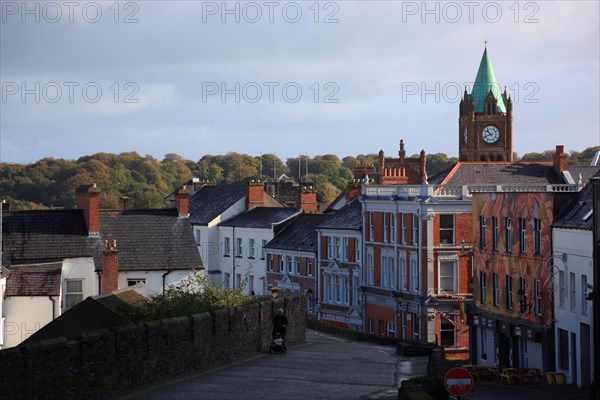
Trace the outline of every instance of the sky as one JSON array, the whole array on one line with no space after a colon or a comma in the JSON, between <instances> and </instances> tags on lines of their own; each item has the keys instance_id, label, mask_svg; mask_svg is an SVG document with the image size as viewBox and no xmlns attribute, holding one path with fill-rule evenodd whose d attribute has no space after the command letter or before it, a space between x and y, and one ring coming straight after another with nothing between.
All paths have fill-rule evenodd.
<instances>
[{"instance_id":1,"label":"sky","mask_svg":"<svg viewBox=\"0 0 600 400\"><path fill-rule=\"evenodd\" d=\"M399 139L405 140L407 154L442 152L455 157L458 153L458 117L460 94L473 83L486 44L500 86L506 87L513 100L513 150L520 155L552 149L560 143L569 151L600 145L600 1L459 1L455 2L389 1L259 1L255 2L169 1L0 1L0 162L30 163L44 157L73 159L100 152L118 153L132 151L162 159L169 152L196 161L206 154L224 154L231 151L256 155L273 152L283 159L300 155L335 154L339 156L384 152L397 155Z\"/></svg>"}]
</instances>

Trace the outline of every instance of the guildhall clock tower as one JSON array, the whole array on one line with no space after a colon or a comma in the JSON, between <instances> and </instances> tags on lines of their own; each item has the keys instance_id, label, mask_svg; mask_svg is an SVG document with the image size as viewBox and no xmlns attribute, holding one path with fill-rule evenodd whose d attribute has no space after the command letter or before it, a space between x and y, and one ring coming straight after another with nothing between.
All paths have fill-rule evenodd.
<instances>
[{"instance_id":1,"label":"guildhall clock tower","mask_svg":"<svg viewBox=\"0 0 600 400\"><path fill-rule=\"evenodd\" d=\"M496 78L486 47L483 54L471 95L467 93L466 88L460 103L459 130L459 161L479 161L484 162L513 161L512 144L512 102L505 89L502 94Z\"/></svg>"}]
</instances>

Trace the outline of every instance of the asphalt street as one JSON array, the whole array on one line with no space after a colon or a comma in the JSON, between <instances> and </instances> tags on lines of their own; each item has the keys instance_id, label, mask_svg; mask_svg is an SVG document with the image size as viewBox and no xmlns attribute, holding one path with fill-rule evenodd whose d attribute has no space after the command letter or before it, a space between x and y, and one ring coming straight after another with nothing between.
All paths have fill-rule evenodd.
<instances>
[{"instance_id":1,"label":"asphalt street","mask_svg":"<svg viewBox=\"0 0 600 400\"><path fill-rule=\"evenodd\" d=\"M257 399L265 400L274 399L298 400L315 399L358 399L361 395L393 388L396 364L395 347L385 346L353 341L310 331L305 344L289 347L287 354L262 354L250 359L222 367L148 386L125 395L121 399L151 400L166 399L195 399L218 400L242 399L246 400Z\"/></svg>"}]
</instances>

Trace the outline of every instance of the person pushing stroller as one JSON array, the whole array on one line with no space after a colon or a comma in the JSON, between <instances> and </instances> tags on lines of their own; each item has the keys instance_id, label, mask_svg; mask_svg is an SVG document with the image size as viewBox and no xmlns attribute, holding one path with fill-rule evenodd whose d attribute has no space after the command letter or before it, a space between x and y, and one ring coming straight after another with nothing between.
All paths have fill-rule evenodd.
<instances>
[{"instance_id":1,"label":"person pushing stroller","mask_svg":"<svg viewBox=\"0 0 600 400\"><path fill-rule=\"evenodd\" d=\"M281 337L285 339L286 330L288 323L287 317L284 314L284 310L281 308L279 308L276 313L276 314L273 319L273 330L272 335L273 333L273 339L277 333L281 334Z\"/></svg>"},{"instance_id":2,"label":"person pushing stroller","mask_svg":"<svg viewBox=\"0 0 600 400\"><path fill-rule=\"evenodd\" d=\"M287 318L284 314L284 310L280 308L277 311L273 319L273 330L272 334L273 338L269 351L281 352L286 353L287 350L285 342L285 335L288 322Z\"/></svg>"}]
</instances>

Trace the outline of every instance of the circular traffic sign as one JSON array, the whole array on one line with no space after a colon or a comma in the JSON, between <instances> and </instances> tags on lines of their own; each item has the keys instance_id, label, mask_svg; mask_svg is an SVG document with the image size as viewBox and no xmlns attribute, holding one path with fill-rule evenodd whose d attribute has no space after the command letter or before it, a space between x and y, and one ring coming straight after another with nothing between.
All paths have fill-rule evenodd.
<instances>
[{"instance_id":1,"label":"circular traffic sign","mask_svg":"<svg viewBox=\"0 0 600 400\"><path fill-rule=\"evenodd\" d=\"M456 367L449 370L446 374L444 379L444 383L447 390L451 395L458 396L465 396L471 392L473 385L473 379L471 375L467 370L463 368Z\"/></svg>"}]
</instances>

